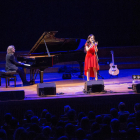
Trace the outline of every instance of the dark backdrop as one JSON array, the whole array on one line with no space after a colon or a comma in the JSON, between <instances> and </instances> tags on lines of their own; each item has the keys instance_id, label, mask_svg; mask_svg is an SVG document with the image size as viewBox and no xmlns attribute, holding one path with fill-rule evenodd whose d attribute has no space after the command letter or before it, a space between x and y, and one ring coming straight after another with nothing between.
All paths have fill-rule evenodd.
<instances>
[{"instance_id":1,"label":"dark backdrop","mask_svg":"<svg viewBox=\"0 0 140 140\"><path fill-rule=\"evenodd\" d=\"M98 41L100 47L105 46L136 46L140 43L139 39L140 35L140 0L7 0L3 0L0 4L0 18L1 16L0 25L0 50L5 52L8 45L14 44L17 51L26 51L30 50L39 38L44 31L58 31L55 37L66 38L81 38L86 39L89 34L93 33Z\"/></svg>"}]
</instances>

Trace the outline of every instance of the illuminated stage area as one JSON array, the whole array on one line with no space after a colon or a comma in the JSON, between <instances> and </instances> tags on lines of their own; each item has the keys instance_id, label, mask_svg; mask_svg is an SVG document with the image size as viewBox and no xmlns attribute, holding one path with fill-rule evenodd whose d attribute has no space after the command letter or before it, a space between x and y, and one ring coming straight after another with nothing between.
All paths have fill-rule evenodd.
<instances>
[{"instance_id":1,"label":"illuminated stage area","mask_svg":"<svg viewBox=\"0 0 140 140\"><path fill-rule=\"evenodd\" d=\"M1 101L0 103L1 107L0 112L3 117L6 112L11 112L14 116L19 118L19 120L22 120L23 115L27 109L31 109L38 115L40 114L42 109L46 108L51 112L59 116L63 113L63 107L68 104L79 112L80 111L89 112L87 111L93 110L98 114L108 114L110 110L111 106L117 108L119 102L125 102L130 112L133 112L133 107L136 102L139 102L140 98L140 94L136 93L131 89L127 88L132 86L132 74L139 75L139 69L123 69L119 71L121 73L117 76L112 77L108 74L108 70L104 70L100 71L100 75L105 78L103 79L104 83L104 88L105 92L101 92L87 94L83 92L84 86L86 80L86 76L84 79L77 78L77 74L73 74L71 79L66 80L62 79L62 73L45 73L44 76L44 81L45 83L50 82L55 82L56 84L56 95L53 95L45 97L39 97L37 94L37 85L39 82L39 75L36 80L36 84L29 86L27 86L23 87L19 76L17 74L17 87L14 87L14 83L12 80L10 83L10 87L6 88L5 87L5 81L6 80L2 79L2 86L0 87L0 91L13 91L24 90L25 92L25 96L24 100L15 100ZM27 78L29 81L29 74L27 74ZM2 109L5 108L4 110Z\"/></svg>"},{"instance_id":2,"label":"illuminated stage area","mask_svg":"<svg viewBox=\"0 0 140 140\"><path fill-rule=\"evenodd\" d=\"M15 75L17 76L17 83L15 88L14 85L14 81L10 81L10 86L7 88L5 88L5 79L2 79L2 86L0 87L0 91L5 91L20 90L24 90L25 92L25 99L23 100L34 100L39 99L58 98L80 97L95 96L99 96L127 94L135 94L133 90L127 88L132 86L132 76L133 74L138 75L139 73L139 69L122 69L121 71L120 69L120 74L117 76L110 76L108 72L108 70L105 70L99 71L100 75L105 79L102 79L104 82L104 92L93 93L87 94L83 92L84 90L84 85L86 81L86 77L82 78L78 78L78 73L73 73L71 79L62 79L62 73L44 73L44 83L55 83L56 85L56 95L53 95L45 97L39 97L37 94L37 85L40 81L39 80L39 74L37 77L34 85L28 86L23 86L21 81L19 75ZM29 74L27 74L27 80L29 80ZM101 79L100 77L98 78ZM90 79L93 80L95 79Z\"/></svg>"}]
</instances>

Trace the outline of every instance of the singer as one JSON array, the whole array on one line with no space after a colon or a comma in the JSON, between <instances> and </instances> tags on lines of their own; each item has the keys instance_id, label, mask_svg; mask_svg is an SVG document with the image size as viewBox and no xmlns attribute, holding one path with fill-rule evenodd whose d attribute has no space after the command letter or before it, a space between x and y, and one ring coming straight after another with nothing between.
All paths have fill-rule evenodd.
<instances>
[{"instance_id":1,"label":"singer","mask_svg":"<svg viewBox=\"0 0 140 140\"><path fill-rule=\"evenodd\" d=\"M90 79L90 77L95 77L95 80L98 80L97 73L98 69L99 71L99 67L98 60L96 55L97 53L96 54L97 50L98 52L97 45L99 43L95 42L95 36L92 34L90 34L87 39L86 44L85 42L85 47L86 55L85 60L84 73L87 77L87 81L91 80Z\"/></svg>"}]
</instances>

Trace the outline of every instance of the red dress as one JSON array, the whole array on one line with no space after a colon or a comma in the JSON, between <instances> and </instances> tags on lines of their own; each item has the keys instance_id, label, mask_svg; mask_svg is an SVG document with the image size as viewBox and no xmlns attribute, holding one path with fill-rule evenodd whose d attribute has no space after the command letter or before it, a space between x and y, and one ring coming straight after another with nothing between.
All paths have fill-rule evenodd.
<instances>
[{"instance_id":1,"label":"red dress","mask_svg":"<svg viewBox=\"0 0 140 140\"><path fill-rule=\"evenodd\" d=\"M95 50L95 43L92 48L90 48L89 52L88 50L85 58L85 61L84 72L87 77L87 71L90 67L90 77L95 77L93 70L93 66L97 71L99 70L99 66L98 61L96 57ZM87 44L84 45L87 46Z\"/></svg>"}]
</instances>

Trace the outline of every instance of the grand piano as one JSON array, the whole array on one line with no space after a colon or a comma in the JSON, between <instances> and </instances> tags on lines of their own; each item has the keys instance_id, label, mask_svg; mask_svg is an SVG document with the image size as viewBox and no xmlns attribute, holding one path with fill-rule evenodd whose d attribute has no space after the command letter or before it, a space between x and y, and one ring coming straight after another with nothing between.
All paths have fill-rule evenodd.
<instances>
[{"instance_id":1,"label":"grand piano","mask_svg":"<svg viewBox=\"0 0 140 140\"><path fill-rule=\"evenodd\" d=\"M62 62L76 61L79 63L80 67L80 78L83 74L83 64L85 57L84 49L84 45L86 41L85 39L66 38L59 38L55 37L55 36L58 31L51 31L47 32L44 32L35 44L28 54L17 56L17 60L24 63L24 68L29 68L30 70L30 80L34 85L36 77L39 72L40 76L40 83L43 83L43 74L45 69L49 67L53 67L53 65Z\"/></svg>"}]
</instances>

